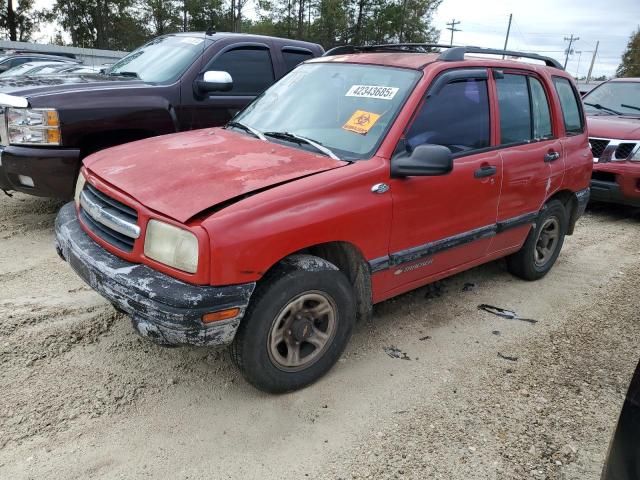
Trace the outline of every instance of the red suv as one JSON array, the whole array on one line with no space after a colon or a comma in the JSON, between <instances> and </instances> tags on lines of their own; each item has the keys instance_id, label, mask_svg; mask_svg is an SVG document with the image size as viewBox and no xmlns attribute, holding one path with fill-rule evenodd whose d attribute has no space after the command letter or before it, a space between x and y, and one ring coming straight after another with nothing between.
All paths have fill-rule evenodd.
<instances>
[{"instance_id":1,"label":"red suv","mask_svg":"<svg viewBox=\"0 0 640 480\"><path fill-rule=\"evenodd\" d=\"M589 140L592 148L594 165L591 186L592 200L625 204L640 207L640 78L620 78L603 83L583 97L588 119Z\"/></svg>"},{"instance_id":2,"label":"red suv","mask_svg":"<svg viewBox=\"0 0 640 480\"><path fill-rule=\"evenodd\" d=\"M581 103L571 77L553 60L531 55L547 65L464 55L469 53L514 54L471 47L450 48L442 53L423 53L418 45L342 48L301 65L260 96L224 128L205 129L149 139L99 152L85 159L74 202L62 208L56 220L57 249L83 279L131 318L138 333L162 344L231 345L232 356L249 382L266 391L281 392L300 388L320 378L336 362L348 342L355 320L369 317L373 304L486 262L507 256L510 272L530 281L546 275L558 257L566 234L571 234L588 201L592 162Z\"/></svg>"}]
</instances>

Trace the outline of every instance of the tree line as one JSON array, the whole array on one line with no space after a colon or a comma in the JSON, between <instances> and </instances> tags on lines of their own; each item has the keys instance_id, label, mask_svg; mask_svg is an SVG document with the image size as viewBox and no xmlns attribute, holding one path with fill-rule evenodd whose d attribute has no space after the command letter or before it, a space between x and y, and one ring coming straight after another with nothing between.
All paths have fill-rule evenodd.
<instances>
[{"instance_id":1,"label":"tree line","mask_svg":"<svg viewBox=\"0 0 640 480\"><path fill-rule=\"evenodd\" d=\"M395 42L434 42L440 34L432 25L432 17L442 0L54 0L51 7L38 10L34 6L34 0L0 0L0 28L5 30L5 38L28 42L37 31L39 22L50 22L58 27L51 43L103 49L130 50L156 36L177 31L205 31L211 28L215 30L271 35L312 41L329 48L336 45Z\"/></svg>"}]
</instances>

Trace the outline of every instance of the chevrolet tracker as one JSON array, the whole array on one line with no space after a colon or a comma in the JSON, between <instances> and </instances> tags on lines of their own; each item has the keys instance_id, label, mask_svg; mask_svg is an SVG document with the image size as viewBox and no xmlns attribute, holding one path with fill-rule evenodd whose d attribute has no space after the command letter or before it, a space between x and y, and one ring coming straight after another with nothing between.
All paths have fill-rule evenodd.
<instances>
[{"instance_id":1,"label":"chevrolet tracker","mask_svg":"<svg viewBox=\"0 0 640 480\"><path fill-rule=\"evenodd\" d=\"M439 54L422 52L418 45L341 48L298 67L254 101L226 126L147 139L95 153L86 159L76 188L75 202L63 207L56 220L57 251L86 282L132 318L134 327L142 335L162 344L231 345L231 356L250 383L269 392L291 391L312 383L329 370L343 352L356 320L370 317L373 304L491 260L506 257L510 271L527 281L542 278L557 260L566 234L571 234L588 201L592 161L581 103L571 78L554 60L538 57L546 65L464 55L469 53L514 54L470 47L451 48Z\"/></svg>"},{"instance_id":2,"label":"chevrolet tracker","mask_svg":"<svg viewBox=\"0 0 640 480\"><path fill-rule=\"evenodd\" d=\"M592 199L597 201L617 203L640 207L640 78L622 78L605 82L594 89L583 98L587 115L588 128L594 163L591 186Z\"/></svg>"}]
</instances>

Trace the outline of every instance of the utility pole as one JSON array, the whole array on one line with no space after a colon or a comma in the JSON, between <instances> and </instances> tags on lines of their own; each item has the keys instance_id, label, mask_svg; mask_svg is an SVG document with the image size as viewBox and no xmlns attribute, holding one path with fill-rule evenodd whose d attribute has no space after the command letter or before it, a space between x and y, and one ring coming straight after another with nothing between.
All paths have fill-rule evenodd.
<instances>
[{"instance_id":1,"label":"utility pole","mask_svg":"<svg viewBox=\"0 0 640 480\"><path fill-rule=\"evenodd\" d=\"M588 72L586 80L587 83L590 82L591 76L599 46L599 41L597 41L596 45Z\"/></svg>"},{"instance_id":2,"label":"utility pole","mask_svg":"<svg viewBox=\"0 0 640 480\"><path fill-rule=\"evenodd\" d=\"M569 42L568 48L566 50L566 55L564 65L563 69L564 67L565 70L568 62L568 58L572 50L571 51L572 44L580 39L579 37L574 37L573 33L569 38L565 37L564 40Z\"/></svg>"},{"instance_id":3,"label":"utility pole","mask_svg":"<svg viewBox=\"0 0 640 480\"><path fill-rule=\"evenodd\" d=\"M451 38L450 45L453 46L453 38L454 32L462 30L455 28L456 25L461 23L460 21L456 21L454 17L451 22L446 24L447 26L448 24L447 30L451 30Z\"/></svg>"},{"instance_id":4,"label":"utility pole","mask_svg":"<svg viewBox=\"0 0 640 480\"><path fill-rule=\"evenodd\" d=\"M513 14L510 14L509 18L508 27L505 40L504 46L503 50L507 50L507 46L509 37ZM504 59L505 58L505 54L501 57Z\"/></svg>"},{"instance_id":5,"label":"utility pole","mask_svg":"<svg viewBox=\"0 0 640 480\"><path fill-rule=\"evenodd\" d=\"M576 77L576 82L578 81L579 71L581 59L582 51L575 51L579 56L576 70L575 79Z\"/></svg>"},{"instance_id":6,"label":"utility pole","mask_svg":"<svg viewBox=\"0 0 640 480\"><path fill-rule=\"evenodd\" d=\"M187 0L184 0L183 3L183 32L186 32L187 30Z\"/></svg>"}]
</instances>

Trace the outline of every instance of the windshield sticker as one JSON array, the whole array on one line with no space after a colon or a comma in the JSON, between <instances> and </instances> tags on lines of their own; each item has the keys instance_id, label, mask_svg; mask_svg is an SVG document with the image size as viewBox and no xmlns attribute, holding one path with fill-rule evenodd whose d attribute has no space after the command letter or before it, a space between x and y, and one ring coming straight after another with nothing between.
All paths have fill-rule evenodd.
<instances>
[{"instance_id":1,"label":"windshield sticker","mask_svg":"<svg viewBox=\"0 0 640 480\"><path fill-rule=\"evenodd\" d=\"M388 100L392 100L400 88L394 87L359 85L353 85L346 94L347 97L356 97L380 99Z\"/></svg>"},{"instance_id":2,"label":"windshield sticker","mask_svg":"<svg viewBox=\"0 0 640 480\"><path fill-rule=\"evenodd\" d=\"M342 127L343 129L357 133L365 136L381 116L381 115L361 110L357 110Z\"/></svg>"},{"instance_id":3,"label":"windshield sticker","mask_svg":"<svg viewBox=\"0 0 640 480\"><path fill-rule=\"evenodd\" d=\"M191 37L185 37L180 40L181 43L186 43L194 45L199 45L201 42L202 44L203 39Z\"/></svg>"}]
</instances>

